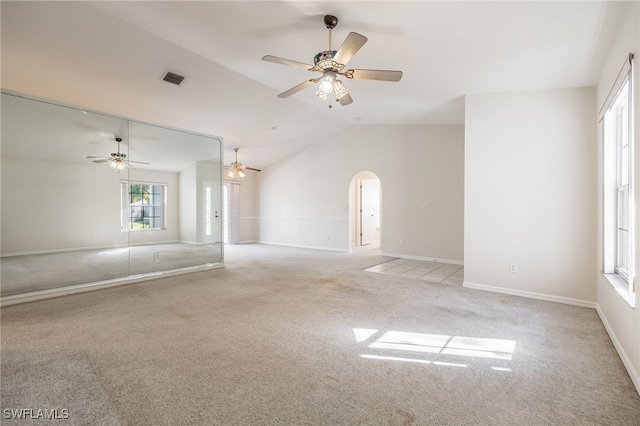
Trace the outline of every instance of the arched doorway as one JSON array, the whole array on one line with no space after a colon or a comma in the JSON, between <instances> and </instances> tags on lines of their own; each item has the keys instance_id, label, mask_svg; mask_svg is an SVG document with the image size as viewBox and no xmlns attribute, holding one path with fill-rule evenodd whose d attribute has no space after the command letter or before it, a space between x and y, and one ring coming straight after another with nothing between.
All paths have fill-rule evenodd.
<instances>
[{"instance_id":1,"label":"arched doorway","mask_svg":"<svg viewBox=\"0 0 640 426\"><path fill-rule=\"evenodd\" d=\"M375 173L368 171L362 171L355 175L351 180L349 189L350 231L350 247L365 247L376 248L380 247L381 235L381 181Z\"/></svg>"}]
</instances>

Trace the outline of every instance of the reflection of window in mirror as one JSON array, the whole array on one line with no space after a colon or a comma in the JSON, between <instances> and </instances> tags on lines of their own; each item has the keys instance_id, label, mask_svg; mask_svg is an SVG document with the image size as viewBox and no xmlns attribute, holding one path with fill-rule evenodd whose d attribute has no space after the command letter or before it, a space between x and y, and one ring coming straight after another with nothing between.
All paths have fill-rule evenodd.
<instances>
[{"instance_id":1,"label":"reflection of window in mirror","mask_svg":"<svg viewBox=\"0 0 640 426\"><path fill-rule=\"evenodd\" d=\"M151 183L131 182L121 181L122 195L122 230L125 231L133 230L137 231L144 230L152 230L165 229L165 219L166 205L167 185L162 183Z\"/></svg>"}]
</instances>

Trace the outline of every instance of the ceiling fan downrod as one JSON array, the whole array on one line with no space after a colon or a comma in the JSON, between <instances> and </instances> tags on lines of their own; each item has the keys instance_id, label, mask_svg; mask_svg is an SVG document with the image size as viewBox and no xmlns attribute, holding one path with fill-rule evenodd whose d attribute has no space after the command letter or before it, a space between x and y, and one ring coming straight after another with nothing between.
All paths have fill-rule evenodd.
<instances>
[{"instance_id":1,"label":"ceiling fan downrod","mask_svg":"<svg viewBox=\"0 0 640 426\"><path fill-rule=\"evenodd\" d=\"M328 50L331 51L332 49L332 29L333 29L337 26L338 22L338 18L332 15L325 15L324 20L325 27L329 29L329 45Z\"/></svg>"}]
</instances>

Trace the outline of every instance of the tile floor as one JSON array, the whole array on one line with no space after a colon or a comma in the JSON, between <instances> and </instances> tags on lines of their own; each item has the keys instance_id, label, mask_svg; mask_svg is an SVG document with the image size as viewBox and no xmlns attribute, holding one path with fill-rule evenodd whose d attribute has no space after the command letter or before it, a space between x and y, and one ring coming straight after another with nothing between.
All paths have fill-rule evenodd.
<instances>
[{"instance_id":1,"label":"tile floor","mask_svg":"<svg viewBox=\"0 0 640 426\"><path fill-rule=\"evenodd\" d=\"M464 275L464 267L459 265L429 261L424 261L405 259L396 259L365 269L364 271L405 277L433 282L437 282L454 285L462 286Z\"/></svg>"}]
</instances>

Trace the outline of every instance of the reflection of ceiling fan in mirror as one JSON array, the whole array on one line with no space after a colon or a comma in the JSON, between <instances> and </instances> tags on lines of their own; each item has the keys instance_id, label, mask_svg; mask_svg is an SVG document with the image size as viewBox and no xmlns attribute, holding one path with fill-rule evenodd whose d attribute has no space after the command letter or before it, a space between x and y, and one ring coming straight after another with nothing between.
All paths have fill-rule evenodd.
<instances>
[{"instance_id":1,"label":"reflection of ceiling fan in mirror","mask_svg":"<svg viewBox=\"0 0 640 426\"><path fill-rule=\"evenodd\" d=\"M97 156L87 156L86 159L92 159L96 158L97 159L92 161L95 163L108 163L110 167L116 170L118 173L128 167L132 167L132 163L147 165L150 163L136 161L126 160L126 154L120 152L120 143L122 142L122 138L116 137L115 140L117 143L117 153L111 153L109 157Z\"/></svg>"},{"instance_id":2,"label":"reflection of ceiling fan in mirror","mask_svg":"<svg viewBox=\"0 0 640 426\"><path fill-rule=\"evenodd\" d=\"M324 18L325 27L329 29L329 50L316 54L313 65L265 54L262 60L304 69L310 71L322 73L322 76L308 80L278 95L281 99L288 97L315 83L319 83L318 91L315 95L324 100L335 98L343 106L350 104L353 100L346 87L339 77L343 76L348 79L356 79L377 80L397 82L402 78L403 71L355 69L344 70L345 66L367 41L367 37L354 32L350 33L338 50L332 50L331 44L332 40L332 29L337 26L338 18L328 14Z\"/></svg>"},{"instance_id":3,"label":"reflection of ceiling fan in mirror","mask_svg":"<svg viewBox=\"0 0 640 426\"><path fill-rule=\"evenodd\" d=\"M234 148L235 154L235 161L230 164L229 166L225 166L225 168L228 172L227 175L232 178L243 177L245 176L245 170L260 172L260 169L252 168L244 165L238 161L237 157L239 148Z\"/></svg>"}]
</instances>

